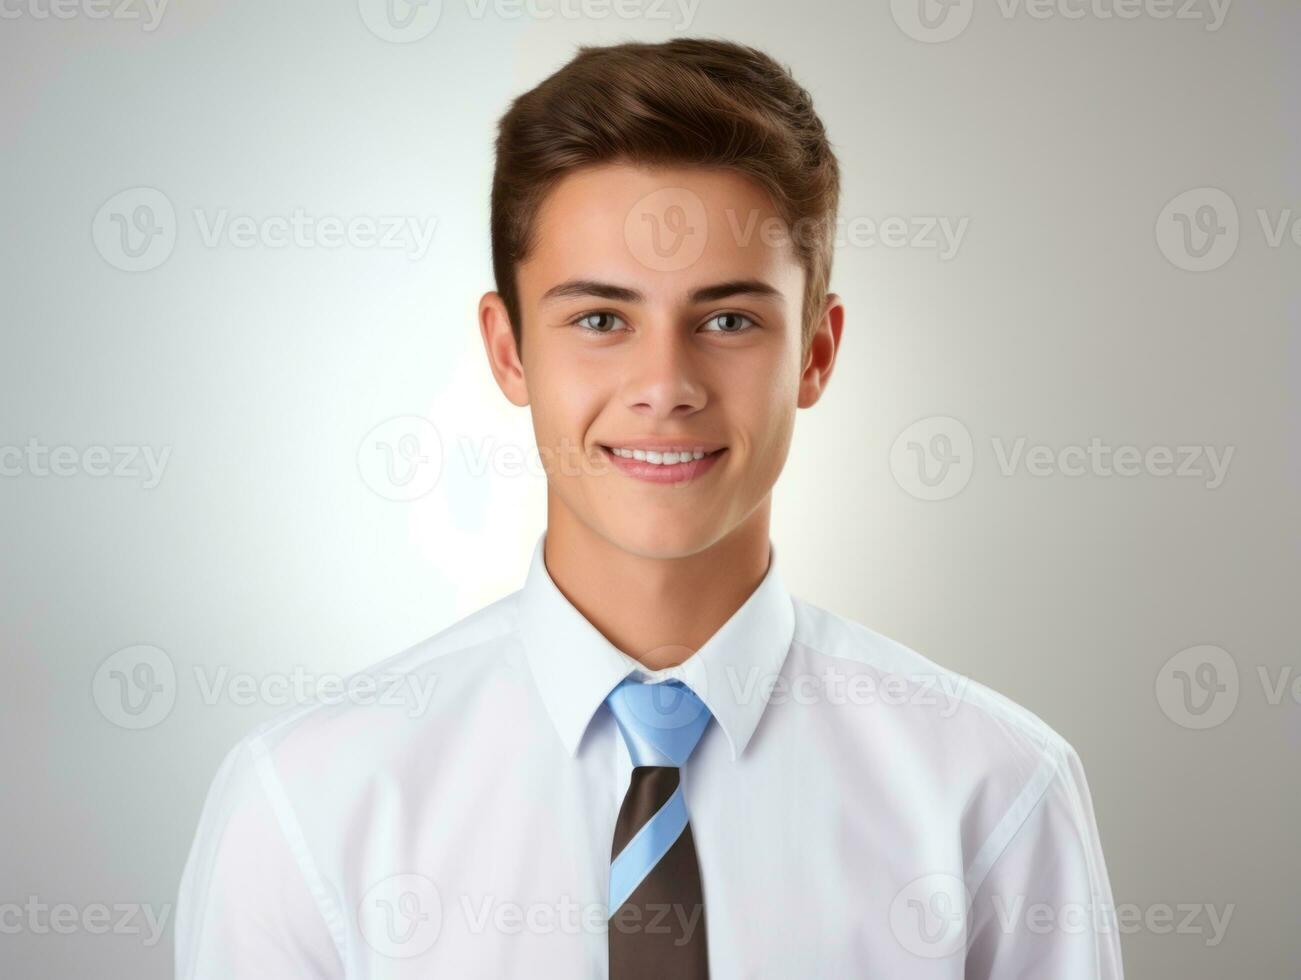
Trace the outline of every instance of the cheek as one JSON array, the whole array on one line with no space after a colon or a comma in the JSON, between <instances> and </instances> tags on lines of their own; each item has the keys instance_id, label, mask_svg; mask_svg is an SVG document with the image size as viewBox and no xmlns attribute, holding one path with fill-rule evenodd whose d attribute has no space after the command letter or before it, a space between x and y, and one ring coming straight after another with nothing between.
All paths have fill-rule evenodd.
<instances>
[{"instance_id":1,"label":"cheek","mask_svg":"<svg viewBox=\"0 0 1301 980\"><path fill-rule=\"evenodd\" d=\"M741 370L734 371L731 380L725 383L729 412L736 428L749 434L755 451L767 454L781 450L789 444L794 425L799 386L798 367L784 352L775 350L757 356Z\"/></svg>"},{"instance_id":2,"label":"cheek","mask_svg":"<svg viewBox=\"0 0 1301 980\"><path fill-rule=\"evenodd\" d=\"M553 445L563 441L570 445L580 446L589 436L592 424L599 415L604 401L602 392L568 364L544 365L535 376L547 379L543 385L529 388L534 410L535 428L540 438Z\"/></svg>"},{"instance_id":3,"label":"cheek","mask_svg":"<svg viewBox=\"0 0 1301 980\"><path fill-rule=\"evenodd\" d=\"M783 408L769 416L768 424L758 448L764 461L763 466L767 471L779 472L783 465L792 440L794 425L794 411Z\"/></svg>"}]
</instances>

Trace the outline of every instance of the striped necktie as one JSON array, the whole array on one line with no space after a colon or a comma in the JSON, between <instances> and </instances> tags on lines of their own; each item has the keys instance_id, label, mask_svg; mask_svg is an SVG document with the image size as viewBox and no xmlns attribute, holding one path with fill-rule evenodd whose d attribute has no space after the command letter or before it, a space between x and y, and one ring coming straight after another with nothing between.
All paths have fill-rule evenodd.
<instances>
[{"instance_id":1,"label":"striped necktie","mask_svg":"<svg viewBox=\"0 0 1301 980\"><path fill-rule=\"evenodd\" d=\"M708 970L703 894L698 863L680 778L680 768L687 762L712 715L693 690L675 679L650 685L630 677L621 682L606 699L627 745L634 766L631 781L618 816L613 840L609 895L609 980L707 980Z\"/></svg>"}]
</instances>

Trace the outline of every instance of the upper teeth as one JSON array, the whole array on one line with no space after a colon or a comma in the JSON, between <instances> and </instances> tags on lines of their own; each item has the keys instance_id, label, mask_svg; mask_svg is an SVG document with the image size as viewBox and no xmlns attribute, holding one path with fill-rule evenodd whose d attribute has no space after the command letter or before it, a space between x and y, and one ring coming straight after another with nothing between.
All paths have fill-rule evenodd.
<instances>
[{"instance_id":1,"label":"upper teeth","mask_svg":"<svg viewBox=\"0 0 1301 980\"><path fill-rule=\"evenodd\" d=\"M611 452L622 457L664 465L671 465L690 460L703 458L705 452L699 450L693 451L675 451L665 452L617 447L612 447Z\"/></svg>"}]
</instances>

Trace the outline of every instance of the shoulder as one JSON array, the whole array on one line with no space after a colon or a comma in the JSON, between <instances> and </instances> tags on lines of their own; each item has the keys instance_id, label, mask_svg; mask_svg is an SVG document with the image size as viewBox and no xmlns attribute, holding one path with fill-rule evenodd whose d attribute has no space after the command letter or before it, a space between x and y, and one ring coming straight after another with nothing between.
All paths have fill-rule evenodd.
<instances>
[{"instance_id":1,"label":"shoulder","mask_svg":"<svg viewBox=\"0 0 1301 980\"><path fill-rule=\"evenodd\" d=\"M177 917L177 975L191 975L200 959L256 955L277 963L287 947L265 937L292 934L297 945L315 950L323 963L335 954L346 960L348 910L337 901L338 856L347 854L359 807L390 805L409 773L433 769L464 704L493 686L508 693L517 686L516 592L474 612L423 641L330 685L314 684L313 700L275 716L242 737L226 754L211 781L181 883Z\"/></svg>"},{"instance_id":2,"label":"shoulder","mask_svg":"<svg viewBox=\"0 0 1301 980\"><path fill-rule=\"evenodd\" d=\"M941 665L908 646L855 621L795 597L796 622L790 669L793 673L816 672L823 678L840 678L845 682L847 703L913 709L885 716L894 722L928 724L962 718L948 729L934 728L937 737L963 738L980 730L999 741L1019 745L1027 751L1053 757L1070 751L1070 746L1056 730L1030 710L968 676Z\"/></svg>"},{"instance_id":3,"label":"shoulder","mask_svg":"<svg viewBox=\"0 0 1301 980\"><path fill-rule=\"evenodd\" d=\"M795 598L796 626L791 652L782 675L792 684L803 683L829 704L827 729L835 733L836 749L916 811L951 817L960 827L967 856L986 845L995 851L1051 795L1084 796L1083 770L1075 749L1062 735L1031 710L967 676L940 665L902 643L842 616Z\"/></svg>"},{"instance_id":4,"label":"shoulder","mask_svg":"<svg viewBox=\"0 0 1301 980\"><path fill-rule=\"evenodd\" d=\"M500 598L412 646L317 690L311 701L278 714L246 734L230 755L261 764L264 774L304 789L319 784L326 772L336 787L352 778L363 781L443 738L459 716L458 708L495 689L508 695L520 692L526 668L518 638L517 605L518 591Z\"/></svg>"},{"instance_id":5,"label":"shoulder","mask_svg":"<svg viewBox=\"0 0 1301 980\"><path fill-rule=\"evenodd\" d=\"M967 882L974 890L1010 842L1029 825L1054 828L1058 839L1097 843L1085 771L1075 748L1054 728L1028 708L965 675L942 666L900 642L849 619L795 598L796 629L784 676L794 683L807 676L820 678L813 688L832 706L824 729L834 732L836 748L892 806L957 840Z\"/></svg>"}]
</instances>

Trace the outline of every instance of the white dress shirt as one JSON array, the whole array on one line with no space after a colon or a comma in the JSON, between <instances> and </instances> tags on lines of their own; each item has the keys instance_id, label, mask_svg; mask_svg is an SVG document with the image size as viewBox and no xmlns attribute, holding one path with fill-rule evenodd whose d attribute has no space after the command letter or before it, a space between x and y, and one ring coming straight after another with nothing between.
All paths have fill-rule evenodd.
<instances>
[{"instance_id":1,"label":"white dress shirt","mask_svg":"<svg viewBox=\"0 0 1301 980\"><path fill-rule=\"evenodd\" d=\"M630 672L650 681L679 677L701 697L714 716L681 774L703 882L709 963L713 980L809 978L1119 980L1123 972L1111 894L1083 768L1072 747L1033 713L865 627L790 596L772 559L763 582L709 641L679 667L650 672L612 646L557 589L543 563L543 535L538 538L524 587L357 677L348 697L298 709L259 728L233 748L214 778L181 883L176 920L177 977L190 978L606 978L606 904L613 829L631 773L630 758L603 698Z\"/></svg>"}]
</instances>

